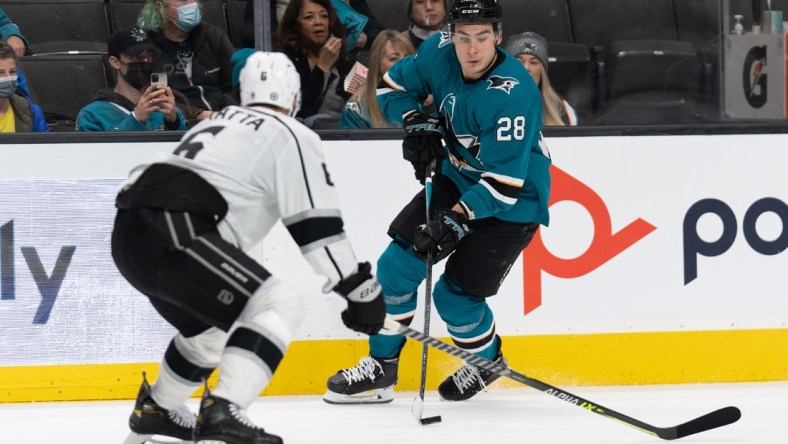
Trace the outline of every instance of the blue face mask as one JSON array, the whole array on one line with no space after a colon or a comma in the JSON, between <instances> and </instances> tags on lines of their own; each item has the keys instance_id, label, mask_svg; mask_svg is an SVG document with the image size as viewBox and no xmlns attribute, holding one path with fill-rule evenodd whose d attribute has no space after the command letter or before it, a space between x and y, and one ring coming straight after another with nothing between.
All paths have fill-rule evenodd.
<instances>
[{"instance_id":1,"label":"blue face mask","mask_svg":"<svg viewBox=\"0 0 788 444\"><path fill-rule=\"evenodd\" d=\"M185 32L190 32L201 23L201 12L198 3L187 4L176 8L178 12L178 18L174 23L174 25Z\"/></svg>"},{"instance_id":2,"label":"blue face mask","mask_svg":"<svg viewBox=\"0 0 788 444\"><path fill-rule=\"evenodd\" d=\"M17 88L18 84L17 75L5 77L0 77L0 98L4 99L9 97L14 94Z\"/></svg>"}]
</instances>

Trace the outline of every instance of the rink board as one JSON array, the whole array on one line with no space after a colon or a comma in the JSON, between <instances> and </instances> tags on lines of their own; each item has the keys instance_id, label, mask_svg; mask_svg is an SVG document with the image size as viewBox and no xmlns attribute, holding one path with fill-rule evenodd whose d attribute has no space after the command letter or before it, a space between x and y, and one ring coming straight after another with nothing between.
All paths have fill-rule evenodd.
<instances>
[{"instance_id":1,"label":"rink board","mask_svg":"<svg viewBox=\"0 0 788 444\"><path fill-rule=\"evenodd\" d=\"M787 380L788 256L784 251L788 236L787 135L554 138L548 142L554 158L552 220L513 268L497 296L490 299L511 367L554 385L598 385ZM111 261L108 241L112 226L114 194L131 166L150 160L155 152L172 149L175 143L0 145L0 179L4 190L0 198L0 342L0 401L130 398L135 394L141 370L154 374L173 331L120 276ZM339 368L350 366L366 353L366 342L340 324L341 298L320 294L321 279L313 274L282 227L278 225L255 253L273 273L294 283L308 299L306 319L267 392L271 394L321 393L327 377ZM392 217L419 187L407 163L401 160L398 141L327 141L327 163L342 200L347 232L360 259L374 261L388 242L384 229ZM406 349L398 388L417 389L420 346L414 343ZM428 388L432 388L458 364L438 351L431 353ZM433 312L432 334L446 338L446 329ZM413 325L421 329L421 314Z\"/></svg>"}]
</instances>

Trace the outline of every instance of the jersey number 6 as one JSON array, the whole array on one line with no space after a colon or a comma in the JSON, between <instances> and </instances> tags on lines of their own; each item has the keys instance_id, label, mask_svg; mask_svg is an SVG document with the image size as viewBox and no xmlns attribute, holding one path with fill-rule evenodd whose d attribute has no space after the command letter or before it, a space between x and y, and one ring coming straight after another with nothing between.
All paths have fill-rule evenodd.
<instances>
[{"instance_id":1,"label":"jersey number 6","mask_svg":"<svg viewBox=\"0 0 788 444\"><path fill-rule=\"evenodd\" d=\"M197 154L203 147L203 143L200 141L192 141L200 135L208 133L214 136L223 130L224 126L213 126L194 133L187 138L174 150L173 154L178 155L182 155L189 159L194 159Z\"/></svg>"}]
</instances>

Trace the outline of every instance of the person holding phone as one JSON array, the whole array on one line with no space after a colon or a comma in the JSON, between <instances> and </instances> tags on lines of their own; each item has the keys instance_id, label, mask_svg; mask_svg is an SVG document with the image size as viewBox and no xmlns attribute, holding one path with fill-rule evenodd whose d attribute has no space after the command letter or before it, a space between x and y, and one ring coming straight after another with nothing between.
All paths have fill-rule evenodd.
<instances>
[{"instance_id":1,"label":"person holding phone","mask_svg":"<svg viewBox=\"0 0 788 444\"><path fill-rule=\"evenodd\" d=\"M80 110L77 118L76 131L141 131L186 130L186 119L176 105L174 93L168 85L166 73L154 72L156 56L156 48L144 30L136 26L120 30L111 35L108 44L108 62L115 72L116 84L114 88L104 88L99 91L91 102Z\"/></svg>"}]
</instances>

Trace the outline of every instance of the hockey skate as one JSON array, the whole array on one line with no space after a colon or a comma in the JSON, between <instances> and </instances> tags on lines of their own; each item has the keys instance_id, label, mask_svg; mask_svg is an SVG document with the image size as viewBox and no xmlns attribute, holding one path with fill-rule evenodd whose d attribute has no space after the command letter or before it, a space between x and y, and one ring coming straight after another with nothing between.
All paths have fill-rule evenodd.
<instances>
[{"instance_id":1,"label":"hockey skate","mask_svg":"<svg viewBox=\"0 0 788 444\"><path fill-rule=\"evenodd\" d=\"M213 396L206 385L200 406L200 410L195 431L194 443L203 444L283 444L282 439L278 436L266 433L264 429L255 425L247 416L244 410L237 405L225 399Z\"/></svg>"},{"instance_id":2,"label":"hockey skate","mask_svg":"<svg viewBox=\"0 0 788 444\"><path fill-rule=\"evenodd\" d=\"M478 368L466 362L462 367L443 381L438 387L438 391L441 398L448 401L461 401L469 399L481 391L486 391L486 387L491 384L501 376L488 370ZM500 338L498 344L498 350L494 362L507 366L507 362L503 356L500 347Z\"/></svg>"},{"instance_id":3,"label":"hockey skate","mask_svg":"<svg viewBox=\"0 0 788 444\"><path fill-rule=\"evenodd\" d=\"M147 374L143 373L143 381L138 394L133 412L128 420L131 431L123 444L137 444L150 443L169 444L176 443L191 444L196 420L195 416L185 404L176 409L168 410L158 405L151 397L151 388L146 378ZM166 437L175 438L180 441L170 440L163 440L159 437Z\"/></svg>"},{"instance_id":4,"label":"hockey skate","mask_svg":"<svg viewBox=\"0 0 788 444\"><path fill-rule=\"evenodd\" d=\"M398 358L379 359L369 356L362 357L359 364L352 368L341 370L327 381L328 389L324 396L324 401L330 404L364 404L387 403L393 401L394 395L393 387L397 384Z\"/></svg>"}]
</instances>

